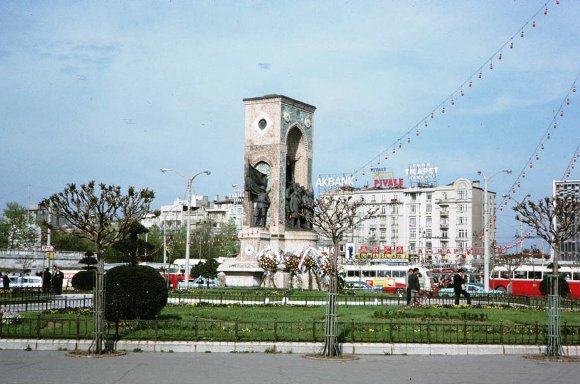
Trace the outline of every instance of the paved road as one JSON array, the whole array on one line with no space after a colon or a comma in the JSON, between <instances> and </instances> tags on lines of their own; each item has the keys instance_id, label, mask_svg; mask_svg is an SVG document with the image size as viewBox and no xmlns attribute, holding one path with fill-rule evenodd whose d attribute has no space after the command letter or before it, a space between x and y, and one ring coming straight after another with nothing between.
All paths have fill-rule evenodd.
<instances>
[{"instance_id":1,"label":"paved road","mask_svg":"<svg viewBox=\"0 0 580 384\"><path fill-rule=\"evenodd\" d=\"M516 356L362 356L357 360L345 362L310 360L300 355L289 354L133 353L118 357L96 358L81 358L69 357L63 352L0 351L0 383L5 384L100 384L197 383L220 384L243 384L278 383L282 384L355 383L372 383L469 384L474 383L577 384L580 376L580 363L539 361Z\"/></svg>"}]
</instances>

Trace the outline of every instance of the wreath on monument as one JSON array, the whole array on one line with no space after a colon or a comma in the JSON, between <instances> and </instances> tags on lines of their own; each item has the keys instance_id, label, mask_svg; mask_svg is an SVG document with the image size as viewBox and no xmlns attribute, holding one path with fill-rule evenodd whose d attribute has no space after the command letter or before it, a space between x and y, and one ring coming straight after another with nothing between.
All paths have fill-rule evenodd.
<instances>
[{"instance_id":1,"label":"wreath on monument","mask_svg":"<svg viewBox=\"0 0 580 384\"><path fill-rule=\"evenodd\" d=\"M288 250L284 252L284 262L286 271L295 274L299 272L300 262L300 258L292 251Z\"/></svg>"},{"instance_id":2,"label":"wreath on monument","mask_svg":"<svg viewBox=\"0 0 580 384\"><path fill-rule=\"evenodd\" d=\"M258 253L257 260L259 267L263 269L266 273L272 273L276 272L278 268L279 262L278 256L276 252L269 248L266 248Z\"/></svg>"}]
</instances>

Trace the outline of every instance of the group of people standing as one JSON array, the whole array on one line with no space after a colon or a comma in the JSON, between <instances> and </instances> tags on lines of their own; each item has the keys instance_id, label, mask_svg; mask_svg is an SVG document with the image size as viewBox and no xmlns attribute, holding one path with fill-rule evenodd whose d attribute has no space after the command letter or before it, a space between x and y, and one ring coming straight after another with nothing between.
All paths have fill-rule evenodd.
<instances>
[{"instance_id":1,"label":"group of people standing","mask_svg":"<svg viewBox=\"0 0 580 384\"><path fill-rule=\"evenodd\" d=\"M407 305L413 305L419 303L420 292L421 292L419 268L409 268L407 272ZM465 285L465 270L461 267L453 277L453 285L455 297L455 305L459 305L461 295L465 297L469 306L471 303L470 295L467 291Z\"/></svg>"},{"instance_id":2,"label":"group of people standing","mask_svg":"<svg viewBox=\"0 0 580 384\"><path fill-rule=\"evenodd\" d=\"M42 273L42 292L51 292L57 294L62 294L62 288L64 279L64 275L58 266L53 266L53 273L50 272L50 268L47 267Z\"/></svg>"}]
</instances>

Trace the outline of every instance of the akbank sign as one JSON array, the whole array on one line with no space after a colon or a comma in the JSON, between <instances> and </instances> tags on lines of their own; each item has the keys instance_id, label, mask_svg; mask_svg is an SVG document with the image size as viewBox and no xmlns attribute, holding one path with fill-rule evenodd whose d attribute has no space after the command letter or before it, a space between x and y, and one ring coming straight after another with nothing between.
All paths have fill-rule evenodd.
<instances>
[{"instance_id":1,"label":"akbank sign","mask_svg":"<svg viewBox=\"0 0 580 384\"><path fill-rule=\"evenodd\" d=\"M354 187L354 176L325 175L327 176L319 176L316 181L316 187L324 189L324 188L343 187Z\"/></svg>"}]
</instances>

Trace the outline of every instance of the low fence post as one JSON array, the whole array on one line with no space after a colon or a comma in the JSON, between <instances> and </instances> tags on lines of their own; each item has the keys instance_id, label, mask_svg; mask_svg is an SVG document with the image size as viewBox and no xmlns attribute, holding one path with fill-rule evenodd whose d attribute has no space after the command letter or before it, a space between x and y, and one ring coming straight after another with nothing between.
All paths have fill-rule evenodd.
<instances>
[{"instance_id":1,"label":"low fence post","mask_svg":"<svg viewBox=\"0 0 580 384\"><path fill-rule=\"evenodd\" d=\"M277 331L278 327L277 320L275 317L274 322L274 341L278 342L278 335Z\"/></svg>"},{"instance_id":2,"label":"low fence post","mask_svg":"<svg viewBox=\"0 0 580 384\"><path fill-rule=\"evenodd\" d=\"M155 334L155 340L158 340L159 323L159 317L157 314L155 317L155 328L154 326Z\"/></svg>"},{"instance_id":3,"label":"low fence post","mask_svg":"<svg viewBox=\"0 0 580 384\"><path fill-rule=\"evenodd\" d=\"M355 326L354 319L351 319L351 339L352 343L355 343Z\"/></svg>"},{"instance_id":4,"label":"low fence post","mask_svg":"<svg viewBox=\"0 0 580 384\"><path fill-rule=\"evenodd\" d=\"M463 332L464 340L464 344L467 344L467 320L464 320L463 325Z\"/></svg>"},{"instance_id":5,"label":"low fence post","mask_svg":"<svg viewBox=\"0 0 580 384\"><path fill-rule=\"evenodd\" d=\"M500 321L500 344L504 344L503 336L504 330L504 325L502 321Z\"/></svg>"},{"instance_id":6,"label":"low fence post","mask_svg":"<svg viewBox=\"0 0 580 384\"><path fill-rule=\"evenodd\" d=\"M393 320L391 317L390 321L389 330L389 339L392 344L393 342Z\"/></svg>"},{"instance_id":7,"label":"low fence post","mask_svg":"<svg viewBox=\"0 0 580 384\"><path fill-rule=\"evenodd\" d=\"M316 342L316 322L317 321L313 320L312 325L312 334L313 342Z\"/></svg>"},{"instance_id":8,"label":"low fence post","mask_svg":"<svg viewBox=\"0 0 580 384\"><path fill-rule=\"evenodd\" d=\"M539 339L539 332L538 321L535 321L534 331L535 333L535 345L538 345Z\"/></svg>"},{"instance_id":9,"label":"low fence post","mask_svg":"<svg viewBox=\"0 0 580 384\"><path fill-rule=\"evenodd\" d=\"M199 339L199 320L198 316L195 316L194 323L194 337L197 342Z\"/></svg>"},{"instance_id":10,"label":"low fence post","mask_svg":"<svg viewBox=\"0 0 580 384\"><path fill-rule=\"evenodd\" d=\"M41 314L39 313L37 317L36 326L37 339L39 339L41 338L40 331L40 320Z\"/></svg>"},{"instance_id":11,"label":"low fence post","mask_svg":"<svg viewBox=\"0 0 580 384\"><path fill-rule=\"evenodd\" d=\"M431 328L430 330L431 323L429 318L427 321L426 331L427 329L427 341L430 345L431 341Z\"/></svg>"},{"instance_id":12,"label":"low fence post","mask_svg":"<svg viewBox=\"0 0 580 384\"><path fill-rule=\"evenodd\" d=\"M237 319L236 318L234 327L235 335L235 339L238 340L239 340L239 319Z\"/></svg>"},{"instance_id":13,"label":"low fence post","mask_svg":"<svg viewBox=\"0 0 580 384\"><path fill-rule=\"evenodd\" d=\"M567 344L567 333L568 335L567 328L567 322L564 322L563 333L563 345L566 346Z\"/></svg>"},{"instance_id":14,"label":"low fence post","mask_svg":"<svg viewBox=\"0 0 580 384\"><path fill-rule=\"evenodd\" d=\"M80 340L80 315L79 313L76 317L76 339L79 340Z\"/></svg>"}]
</instances>

